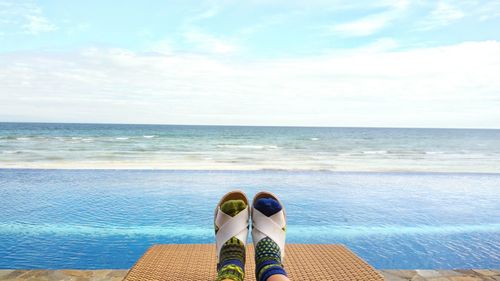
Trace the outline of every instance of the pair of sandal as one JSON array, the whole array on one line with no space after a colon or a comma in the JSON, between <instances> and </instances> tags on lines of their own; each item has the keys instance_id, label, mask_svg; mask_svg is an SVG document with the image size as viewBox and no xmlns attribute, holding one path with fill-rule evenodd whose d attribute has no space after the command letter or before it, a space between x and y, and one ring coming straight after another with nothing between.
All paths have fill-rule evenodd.
<instances>
[{"instance_id":1,"label":"pair of sandal","mask_svg":"<svg viewBox=\"0 0 500 281\"><path fill-rule=\"evenodd\" d=\"M246 247L249 229L250 216L252 219L252 239L255 247L262 239L267 237L273 240L279 246L281 253L281 259L283 260L285 252L286 224L286 215L284 207L280 200L273 194L269 192L260 192L256 194L250 207L246 196L241 190L235 190L224 195L218 204L215 210L214 223L216 230L216 247L217 259L219 259L220 252L222 247L227 241L233 237L238 238ZM281 210L269 216L255 208L256 204L259 200L265 198L273 199L279 203ZM234 216L230 216L221 210L221 205L230 200L241 200L245 203L246 207Z\"/></svg>"}]
</instances>

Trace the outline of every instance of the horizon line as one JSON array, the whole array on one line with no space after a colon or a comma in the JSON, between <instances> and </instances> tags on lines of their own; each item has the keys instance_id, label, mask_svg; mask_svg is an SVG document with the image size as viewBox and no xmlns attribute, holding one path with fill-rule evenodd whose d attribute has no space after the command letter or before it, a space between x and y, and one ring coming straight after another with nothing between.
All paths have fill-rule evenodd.
<instances>
[{"instance_id":1,"label":"horizon line","mask_svg":"<svg viewBox=\"0 0 500 281\"><path fill-rule=\"evenodd\" d=\"M500 127L496 128L482 128L460 127L395 127L387 126L389 127L377 126L315 126L293 125L246 125L224 124L182 124L160 123L119 123L97 122L54 122L32 121L0 121L0 124L51 124L84 125L124 125L147 126L181 126L204 127L252 127L275 128L339 128L343 128L347 129L351 128L368 129L436 129L459 130L500 130Z\"/></svg>"}]
</instances>

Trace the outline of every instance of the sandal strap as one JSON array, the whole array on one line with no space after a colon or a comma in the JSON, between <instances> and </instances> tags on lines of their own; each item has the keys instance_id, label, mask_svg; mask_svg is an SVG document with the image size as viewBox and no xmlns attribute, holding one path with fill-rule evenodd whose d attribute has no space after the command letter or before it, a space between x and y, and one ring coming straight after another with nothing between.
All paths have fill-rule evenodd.
<instances>
[{"instance_id":1,"label":"sandal strap","mask_svg":"<svg viewBox=\"0 0 500 281\"><path fill-rule=\"evenodd\" d=\"M283 229L286 225L285 217L283 210L269 217L263 214L257 209L253 208L252 213L252 236L255 246L262 239L267 236L275 242L279 246L281 253L282 260L284 257L285 243L286 237L286 233Z\"/></svg>"},{"instance_id":2,"label":"sandal strap","mask_svg":"<svg viewBox=\"0 0 500 281\"><path fill-rule=\"evenodd\" d=\"M235 237L242 241L246 247L246 238L248 234L248 226L249 210L248 206L241 211L235 216L233 217L226 214L218 208L215 223L218 228L216 235L216 252L218 257L222 247L227 241L233 237Z\"/></svg>"}]
</instances>

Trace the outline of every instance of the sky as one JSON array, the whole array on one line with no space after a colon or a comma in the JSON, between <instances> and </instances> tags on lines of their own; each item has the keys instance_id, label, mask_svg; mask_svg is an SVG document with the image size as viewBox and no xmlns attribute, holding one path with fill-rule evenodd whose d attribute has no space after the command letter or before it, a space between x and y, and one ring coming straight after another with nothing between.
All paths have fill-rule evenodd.
<instances>
[{"instance_id":1,"label":"sky","mask_svg":"<svg viewBox=\"0 0 500 281\"><path fill-rule=\"evenodd\" d=\"M250 125L481 128L500 128L500 1L485 0L447 1L364 0L356 1L319 0L177 1L96 1L49 1L0 0L0 122L53 122Z\"/></svg>"}]
</instances>

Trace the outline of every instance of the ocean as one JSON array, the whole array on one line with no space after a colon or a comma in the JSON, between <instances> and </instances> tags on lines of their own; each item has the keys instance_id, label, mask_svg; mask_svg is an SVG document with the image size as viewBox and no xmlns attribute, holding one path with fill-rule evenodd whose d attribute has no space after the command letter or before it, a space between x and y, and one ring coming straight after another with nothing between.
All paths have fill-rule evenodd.
<instances>
[{"instance_id":1,"label":"ocean","mask_svg":"<svg viewBox=\"0 0 500 281\"><path fill-rule=\"evenodd\" d=\"M483 172L500 173L500 130L440 129L343 128L267 127L206 126L70 124L0 123L0 168L69 168L112 169L116 168L139 169L212 170L263 170L267 169L292 170L365 171Z\"/></svg>"},{"instance_id":2,"label":"ocean","mask_svg":"<svg viewBox=\"0 0 500 281\"><path fill-rule=\"evenodd\" d=\"M323 128L189 126L0 123L0 269L25 268L127 269L154 243L213 243L212 215L215 204L224 193L235 188L244 190L250 198L260 190L268 190L277 194L285 204L288 216L287 239L288 243L342 243L378 269L413 269L498 268L500 259L500 130Z\"/></svg>"}]
</instances>

